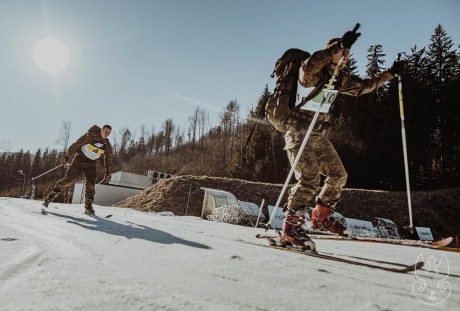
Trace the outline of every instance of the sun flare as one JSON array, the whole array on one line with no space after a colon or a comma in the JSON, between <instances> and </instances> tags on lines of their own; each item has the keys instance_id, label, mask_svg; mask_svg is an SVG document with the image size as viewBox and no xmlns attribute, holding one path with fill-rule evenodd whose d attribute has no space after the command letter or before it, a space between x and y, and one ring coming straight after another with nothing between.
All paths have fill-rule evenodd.
<instances>
[{"instance_id":1,"label":"sun flare","mask_svg":"<svg viewBox=\"0 0 460 311\"><path fill-rule=\"evenodd\" d=\"M62 42L56 38L48 36L41 40L34 46L33 51L33 59L35 63L38 67L51 74L56 75L61 72L65 70L70 60L70 52L67 46Z\"/></svg>"}]
</instances>

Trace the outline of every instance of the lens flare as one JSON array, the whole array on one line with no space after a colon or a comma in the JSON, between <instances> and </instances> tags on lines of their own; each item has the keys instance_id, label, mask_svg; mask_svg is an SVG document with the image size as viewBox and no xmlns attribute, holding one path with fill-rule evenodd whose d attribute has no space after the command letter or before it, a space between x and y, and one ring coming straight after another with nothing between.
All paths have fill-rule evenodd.
<instances>
[{"instance_id":1,"label":"lens flare","mask_svg":"<svg viewBox=\"0 0 460 311\"><path fill-rule=\"evenodd\" d=\"M70 52L68 48L64 43L57 39L51 36L47 36L36 44L33 49L33 59L35 63L38 67L51 74L56 75L61 72L65 70L69 63L70 59Z\"/></svg>"}]
</instances>

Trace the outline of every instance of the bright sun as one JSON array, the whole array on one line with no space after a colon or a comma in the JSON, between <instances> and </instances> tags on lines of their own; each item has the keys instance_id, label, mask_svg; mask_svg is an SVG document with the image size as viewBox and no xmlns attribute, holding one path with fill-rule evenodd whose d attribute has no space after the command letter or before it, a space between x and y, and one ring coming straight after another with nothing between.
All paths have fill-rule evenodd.
<instances>
[{"instance_id":1,"label":"bright sun","mask_svg":"<svg viewBox=\"0 0 460 311\"><path fill-rule=\"evenodd\" d=\"M51 74L55 75L63 71L67 66L70 60L70 52L68 48L64 43L57 39L51 36L47 36L36 44L33 49L33 59L37 66Z\"/></svg>"}]
</instances>

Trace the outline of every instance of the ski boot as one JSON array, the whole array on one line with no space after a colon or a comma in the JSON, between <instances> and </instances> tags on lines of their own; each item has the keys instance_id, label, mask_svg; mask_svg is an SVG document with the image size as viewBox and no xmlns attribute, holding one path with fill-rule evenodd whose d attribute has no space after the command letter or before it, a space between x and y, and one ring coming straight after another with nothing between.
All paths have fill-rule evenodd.
<instances>
[{"instance_id":1,"label":"ski boot","mask_svg":"<svg viewBox=\"0 0 460 311\"><path fill-rule=\"evenodd\" d=\"M312 229L320 229L322 228L337 234L343 235L345 230L346 230L346 226L333 216L334 212L337 201L329 204L324 204L318 197L315 209L313 210L311 219L312 223Z\"/></svg>"},{"instance_id":2,"label":"ski boot","mask_svg":"<svg viewBox=\"0 0 460 311\"><path fill-rule=\"evenodd\" d=\"M315 251L316 247L315 243L311 240L307 233L306 229L302 227L305 222L305 213L304 209L294 210L289 207L286 211L286 215L284 220L283 227L280 238L280 244L284 246L294 246L295 248L299 248L303 250Z\"/></svg>"},{"instance_id":3,"label":"ski boot","mask_svg":"<svg viewBox=\"0 0 460 311\"><path fill-rule=\"evenodd\" d=\"M44 202L42 204L46 209L52 201L60 194L60 191L58 189L54 188L53 189L49 194L48 192L48 194L45 198Z\"/></svg>"},{"instance_id":4,"label":"ski boot","mask_svg":"<svg viewBox=\"0 0 460 311\"><path fill-rule=\"evenodd\" d=\"M85 214L90 216L94 216L95 214L94 210L92 206L92 201L94 200L90 199L86 199L85 202Z\"/></svg>"}]
</instances>

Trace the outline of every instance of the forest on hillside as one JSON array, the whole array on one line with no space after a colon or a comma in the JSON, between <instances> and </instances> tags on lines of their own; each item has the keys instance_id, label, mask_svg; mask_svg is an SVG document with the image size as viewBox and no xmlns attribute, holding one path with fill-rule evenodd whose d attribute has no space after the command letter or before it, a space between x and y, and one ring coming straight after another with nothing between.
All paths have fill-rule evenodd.
<instances>
[{"instance_id":1,"label":"forest on hillside","mask_svg":"<svg viewBox=\"0 0 460 311\"><path fill-rule=\"evenodd\" d=\"M177 175L201 175L237 178L253 181L283 183L289 171L289 165L284 147L284 137L267 122L256 117L271 91L265 87L256 106L245 116L241 115L238 99L230 100L223 111L219 114L217 124L211 125L209 111L198 105L188 119L188 125L177 125L173 119L166 119L158 129L153 125L141 125L136 129L127 128L115 129L110 138L114 149L114 165L112 172L124 171L146 175L149 169ZM425 47L410 46L402 56L409 64L408 71L402 78L411 189L417 190L458 187L460 183L459 175L460 149L460 46L455 44L442 26L438 24ZM340 155L349 175L346 187L370 189L401 190L405 187L400 115L398 98L397 81L394 79L374 93L356 97L340 95L332 110L332 125L327 134ZM0 142L0 196L18 196L29 189L30 179L56 167L70 144L71 121L63 121L62 126L56 134L60 149L49 148L32 151L24 149L13 153L9 142ZM385 64L384 46L376 44L369 47L365 77L373 77L392 64ZM59 178L63 177L64 169L58 169L37 179L36 183L42 187L37 196L41 196ZM358 75L355 58L350 57L346 69L350 73ZM254 133L247 142L249 132L254 126ZM103 174L102 168L98 174L101 179Z\"/></svg>"}]
</instances>

